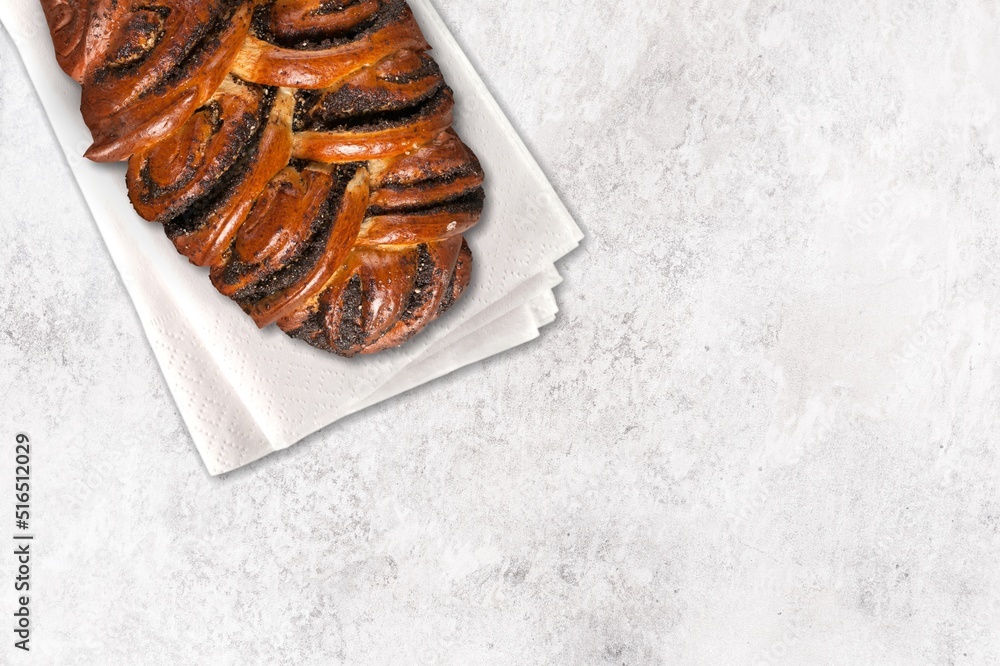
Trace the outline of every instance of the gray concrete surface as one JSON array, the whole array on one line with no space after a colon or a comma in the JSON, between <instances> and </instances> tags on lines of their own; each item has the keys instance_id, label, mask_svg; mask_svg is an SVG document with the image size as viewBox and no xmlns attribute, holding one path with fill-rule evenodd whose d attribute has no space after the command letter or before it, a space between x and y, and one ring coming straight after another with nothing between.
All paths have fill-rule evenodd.
<instances>
[{"instance_id":1,"label":"gray concrete surface","mask_svg":"<svg viewBox=\"0 0 1000 666\"><path fill-rule=\"evenodd\" d=\"M631 3L530 0L477 3L437 0L437 6L589 236L563 264L560 319L537 341L339 422L293 448L218 480L205 475L102 242L73 184L7 34L0 40L0 414L2 488L10 488L14 432L33 436L35 555L33 662L37 664L859 664L987 664L1000 660L1000 502L998 490L998 203L1000 17L993 2L688 0ZM13 613L13 556L0 554L0 612ZM22 663L5 631L0 661Z\"/></svg>"}]
</instances>

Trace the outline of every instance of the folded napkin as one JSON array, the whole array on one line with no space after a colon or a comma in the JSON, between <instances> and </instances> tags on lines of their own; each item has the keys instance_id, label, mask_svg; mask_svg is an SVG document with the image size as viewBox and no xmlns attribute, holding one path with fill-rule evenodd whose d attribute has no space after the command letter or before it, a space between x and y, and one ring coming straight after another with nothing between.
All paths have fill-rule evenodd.
<instances>
[{"instance_id":1,"label":"folded napkin","mask_svg":"<svg viewBox=\"0 0 1000 666\"><path fill-rule=\"evenodd\" d=\"M533 339L558 311L551 291L561 280L552 263L576 247L583 235L428 0L409 0L448 83L456 91L455 128L477 154L486 173L487 204L479 224L468 236L476 261L472 284L452 309L399 349L346 360L289 338L274 326L260 331L234 302L216 293L205 270L192 265L176 251L159 226L140 219L127 198L123 164L95 164L80 157L90 144L90 134L80 117L80 87L57 67L39 0L5 0L0 6L0 21L13 38L71 168L133 302L175 400L208 471L214 475L230 471L289 445L345 416L462 367Z\"/></svg>"}]
</instances>

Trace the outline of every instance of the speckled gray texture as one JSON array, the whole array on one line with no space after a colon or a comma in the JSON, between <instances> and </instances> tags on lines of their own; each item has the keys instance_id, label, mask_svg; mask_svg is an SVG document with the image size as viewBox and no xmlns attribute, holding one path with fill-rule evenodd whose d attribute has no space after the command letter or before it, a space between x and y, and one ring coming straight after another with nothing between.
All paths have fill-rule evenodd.
<instances>
[{"instance_id":1,"label":"speckled gray texture","mask_svg":"<svg viewBox=\"0 0 1000 666\"><path fill-rule=\"evenodd\" d=\"M561 316L538 341L350 417L288 450L221 479L209 479L195 454L121 284L58 151L8 37L0 38L0 257L0 361L4 432L26 431L34 437L37 549L33 664L318 664L991 663L1000 659L1000 502L998 495L998 197L1000 18L994 2L685 0L649 3L437 0L437 6L587 233L584 246L562 263ZM1 612L12 612L13 592L0 581ZM9 577L13 558L0 555L0 576ZM7 637L0 661L15 659Z\"/></svg>"}]
</instances>

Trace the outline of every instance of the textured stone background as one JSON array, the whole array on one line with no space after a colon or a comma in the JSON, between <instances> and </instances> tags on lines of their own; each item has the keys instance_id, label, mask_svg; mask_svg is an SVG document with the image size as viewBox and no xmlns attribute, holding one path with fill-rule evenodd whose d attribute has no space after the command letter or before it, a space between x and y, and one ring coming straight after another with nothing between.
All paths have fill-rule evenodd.
<instances>
[{"instance_id":1,"label":"textured stone background","mask_svg":"<svg viewBox=\"0 0 1000 666\"><path fill-rule=\"evenodd\" d=\"M35 438L36 581L33 602L36 664L310 664L995 663L1000 657L1000 500L998 496L998 197L1000 17L993 2L688 0L647 2L508 0L478 3L437 0L438 7L589 236L563 265L562 315L540 340L351 417L281 454L219 480L206 477L121 285L52 137L7 34L0 37L0 398L5 441L22 429ZM0 612L13 612L11 585L0 581ZM9 581L14 558L0 555L0 576ZM10 450L5 443L1 471L9 480ZM7 634L0 661L14 659Z\"/></svg>"}]
</instances>

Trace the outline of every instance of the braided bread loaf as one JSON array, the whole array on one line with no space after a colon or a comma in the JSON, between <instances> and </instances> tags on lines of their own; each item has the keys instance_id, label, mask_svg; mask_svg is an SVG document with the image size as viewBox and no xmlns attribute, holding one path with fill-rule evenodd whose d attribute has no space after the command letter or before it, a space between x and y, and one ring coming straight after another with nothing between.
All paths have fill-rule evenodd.
<instances>
[{"instance_id":1,"label":"braided bread loaf","mask_svg":"<svg viewBox=\"0 0 1000 666\"><path fill-rule=\"evenodd\" d=\"M196 265L209 267L214 287L240 305L261 328L274 322L289 335L345 357L400 345L452 305L469 283L473 258L462 234L477 222L484 204L483 173L477 158L451 129L453 97L405 0L42 0L60 66L82 84L82 114L94 138L86 156L95 161L128 160L127 186L133 206L143 218L161 223L179 252Z\"/></svg>"}]
</instances>

